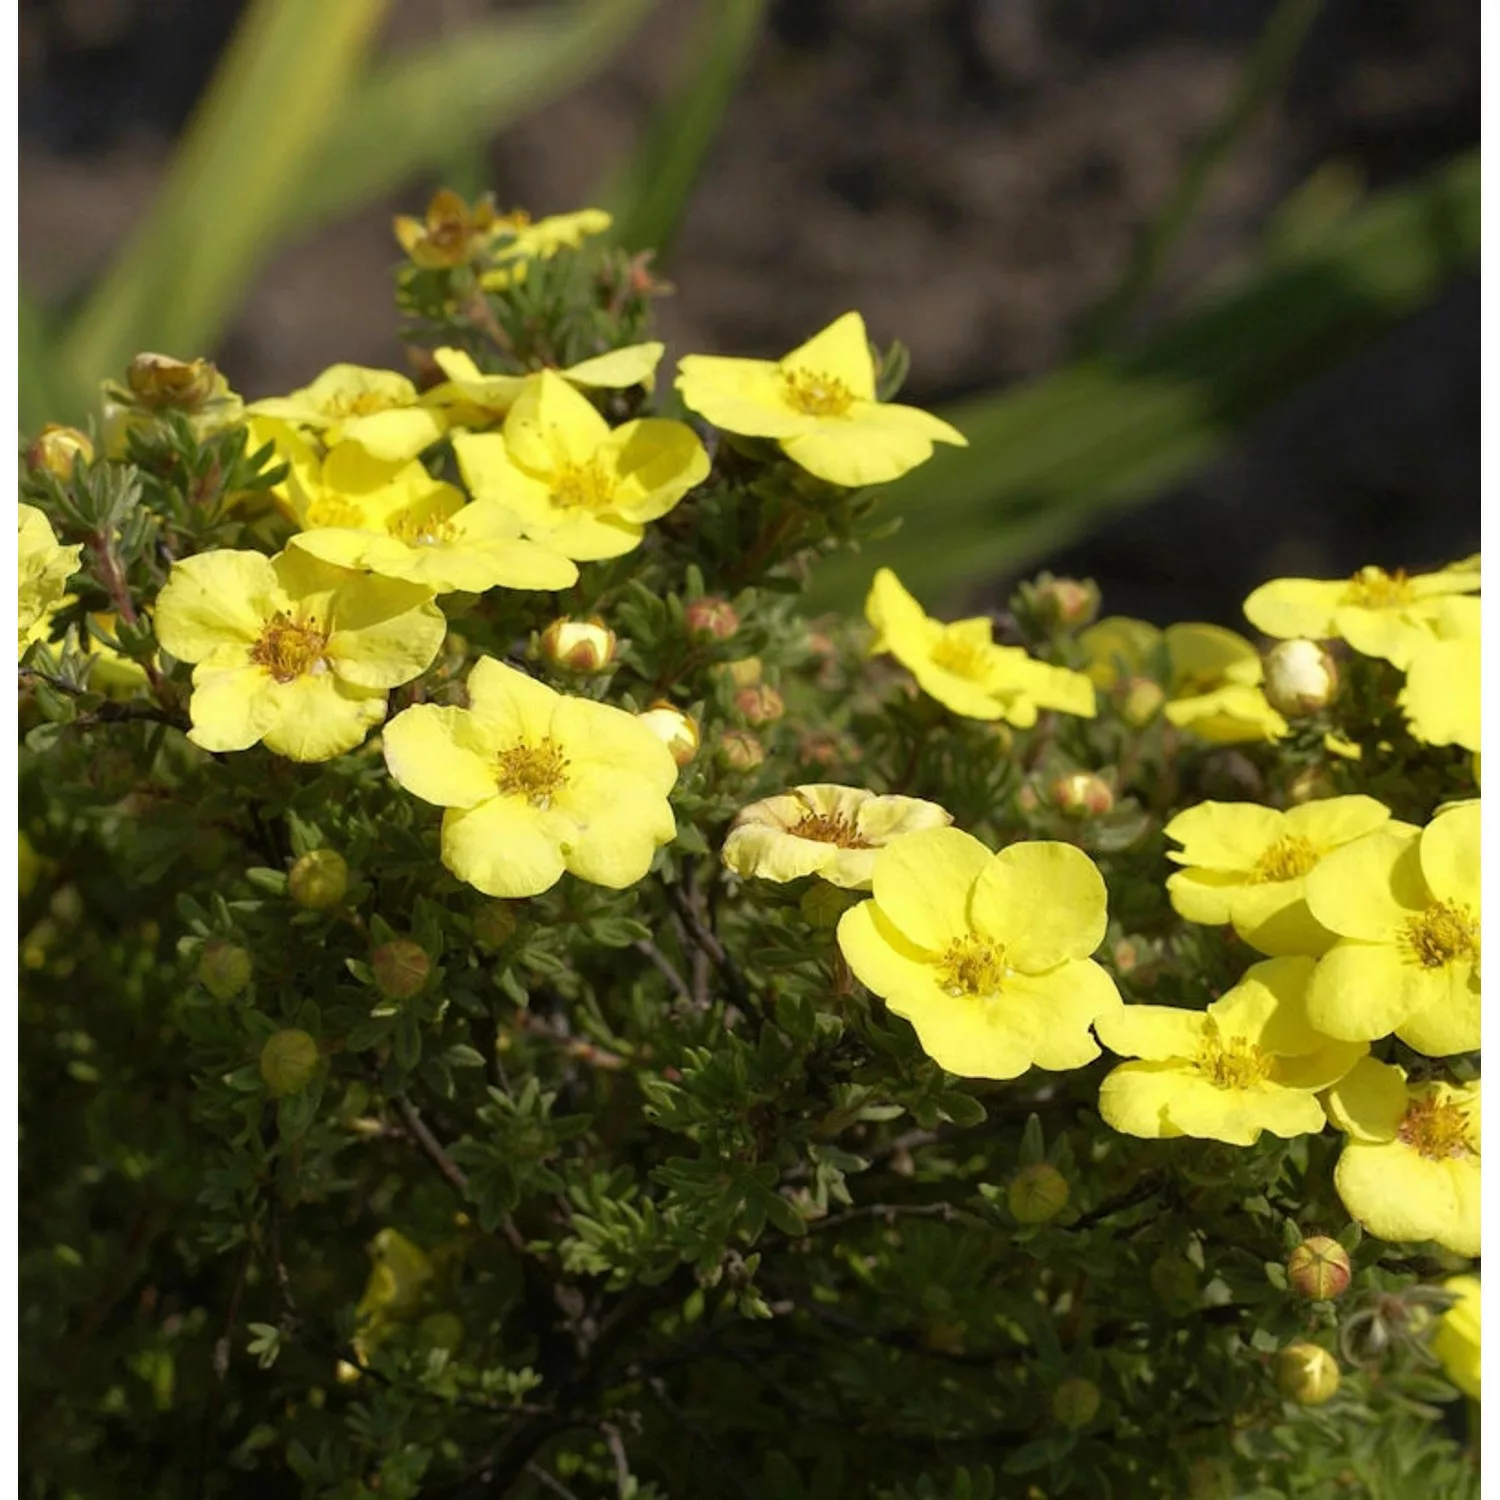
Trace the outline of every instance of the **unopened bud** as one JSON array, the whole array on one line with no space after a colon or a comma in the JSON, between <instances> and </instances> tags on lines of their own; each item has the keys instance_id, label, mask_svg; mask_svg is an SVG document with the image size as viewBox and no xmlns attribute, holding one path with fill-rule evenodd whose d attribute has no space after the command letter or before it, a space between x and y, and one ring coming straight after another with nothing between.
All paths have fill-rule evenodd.
<instances>
[{"instance_id":1,"label":"unopened bud","mask_svg":"<svg viewBox=\"0 0 1500 1500\"><path fill-rule=\"evenodd\" d=\"M371 956L371 969L377 988L388 999L407 1000L419 994L427 981L432 969L431 960L420 945L407 939L395 939L376 947Z\"/></svg>"},{"instance_id":2,"label":"unopened bud","mask_svg":"<svg viewBox=\"0 0 1500 1500\"><path fill-rule=\"evenodd\" d=\"M1029 782L1025 782L1018 789L1015 796L1017 809L1024 814L1029 814L1037 811L1041 804L1041 797L1035 785Z\"/></svg>"},{"instance_id":3,"label":"unopened bud","mask_svg":"<svg viewBox=\"0 0 1500 1500\"><path fill-rule=\"evenodd\" d=\"M1337 791L1336 785L1325 769L1315 766L1306 766L1287 785L1287 799L1293 806L1334 796Z\"/></svg>"},{"instance_id":4,"label":"unopened bud","mask_svg":"<svg viewBox=\"0 0 1500 1500\"><path fill-rule=\"evenodd\" d=\"M1342 1294L1348 1287L1351 1277L1351 1261L1345 1249L1335 1240L1326 1236L1312 1236L1300 1243L1287 1260L1288 1281L1298 1294L1312 1300L1331 1300Z\"/></svg>"},{"instance_id":5,"label":"unopened bud","mask_svg":"<svg viewBox=\"0 0 1500 1500\"><path fill-rule=\"evenodd\" d=\"M785 711L785 705L779 693L767 685L740 688L734 695L733 704L736 712L754 727L774 722L782 717Z\"/></svg>"},{"instance_id":6,"label":"unopened bud","mask_svg":"<svg viewBox=\"0 0 1500 1500\"><path fill-rule=\"evenodd\" d=\"M582 622L563 617L552 622L542 634L541 649L544 659L553 665L572 672L591 673L601 671L614 661L617 649L617 636L600 620L596 617Z\"/></svg>"},{"instance_id":7,"label":"unopened bud","mask_svg":"<svg viewBox=\"0 0 1500 1500\"><path fill-rule=\"evenodd\" d=\"M1101 1399L1099 1388L1091 1381L1082 1377L1075 1377L1062 1382L1054 1391L1051 1406L1052 1418L1063 1427L1074 1430L1086 1427L1098 1413Z\"/></svg>"},{"instance_id":8,"label":"unopened bud","mask_svg":"<svg viewBox=\"0 0 1500 1500\"><path fill-rule=\"evenodd\" d=\"M726 663L723 668L736 688L755 687L761 682L763 673L763 663L759 657L749 657Z\"/></svg>"},{"instance_id":9,"label":"unopened bud","mask_svg":"<svg viewBox=\"0 0 1500 1500\"><path fill-rule=\"evenodd\" d=\"M1127 724L1134 728L1141 728L1152 721L1160 711L1166 699L1165 691L1159 683L1152 679L1144 677L1134 677L1124 681L1116 691L1120 714Z\"/></svg>"},{"instance_id":10,"label":"unopened bud","mask_svg":"<svg viewBox=\"0 0 1500 1500\"><path fill-rule=\"evenodd\" d=\"M336 906L343 900L348 884L348 867L341 855L332 849L320 848L309 851L297 860L289 873L289 887L293 900L306 909L322 911Z\"/></svg>"},{"instance_id":11,"label":"unopened bud","mask_svg":"<svg viewBox=\"0 0 1500 1500\"><path fill-rule=\"evenodd\" d=\"M127 368L126 383L131 394L140 405L153 409L171 408L194 412L219 391L222 380L214 364L206 360L181 361L161 354L143 353L134 357Z\"/></svg>"},{"instance_id":12,"label":"unopened bud","mask_svg":"<svg viewBox=\"0 0 1500 1500\"><path fill-rule=\"evenodd\" d=\"M1114 804L1113 792L1102 778L1090 772L1074 772L1054 780L1050 790L1052 803L1070 817L1083 818L1100 816L1110 811Z\"/></svg>"},{"instance_id":13,"label":"unopened bud","mask_svg":"<svg viewBox=\"0 0 1500 1500\"><path fill-rule=\"evenodd\" d=\"M1090 624L1096 618L1100 602L1100 590L1092 581L1081 581L1070 578L1045 579L1035 587L1033 605L1039 618L1046 623L1072 629L1080 629Z\"/></svg>"},{"instance_id":14,"label":"unopened bud","mask_svg":"<svg viewBox=\"0 0 1500 1500\"><path fill-rule=\"evenodd\" d=\"M249 983L252 973L252 962L249 953L242 947L220 938L210 938L200 951L196 972L197 981L217 1000L226 1001L241 993Z\"/></svg>"},{"instance_id":15,"label":"unopened bud","mask_svg":"<svg viewBox=\"0 0 1500 1500\"><path fill-rule=\"evenodd\" d=\"M656 701L637 717L648 728L664 743L679 767L687 766L696 756L700 743L700 731L694 718L666 701Z\"/></svg>"},{"instance_id":16,"label":"unopened bud","mask_svg":"<svg viewBox=\"0 0 1500 1500\"><path fill-rule=\"evenodd\" d=\"M515 933L518 923L515 909L511 903L500 899L489 901L475 913L473 920L473 934L477 943L492 950L499 950Z\"/></svg>"},{"instance_id":17,"label":"unopened bud","mask_svg":"<svg viewBox=\"0 0 1500 1500\"><path fill-rule=\"evenodd\" d=\"M745 730L731 729L721 735L715 750L716 760L726 769L743 772L749 772L759 767L765 761L765 751L760 741L752 734Z\"/></svg>"},{"instance_id":18,"label":"unopened bud","mask_svg":"<svg viewBox=\"0 0 1500 1500\"><path fill-rule=\"evenodd\" d=\"M1138 945L1130 939L1122 938L1115 943L1112 952L1115 969L1121 974L1131 974L1139 967L1141 956Z\"/></svg>"},{"instance_id":19,"label":"unopened bud","mask_svg":"<svg viewBox=\"0 0 1500 1500\"><path fill-rule=\"evenodd\" d=\"M692 601L685 607L685 619L688 636L693 641L700 644L731 639L738 631L740 622L736 611L727 600L711 597L704 597Z\"/></svg>"},{"instance_id":20,"label":"unopened bud","mask_svg":"<svg viewBox=\"0 0 1500 1500\"><path fill-rule=\"evenodd\" d=\"M259 1071L270 1093L278 1098L298 1093L312 1081L319 1063L319 1048L314 1038L305 1031L290 1029L276 1032L266 1040L260 1055Z\"/></svg>"},{"instance_id":21,"label":"unopened bud","mask_svg":"<svg viewBox=\"0 0 1500 1500\"><path fill-rule=\"evenodd\" d=\"M1338 1365L1332 1354L1318 1345L1302 1340L1284 1347L1276 1356L1275 1373L1278 1390L1288 1399L1305 1406L1321 1405L1331 1399L1339 1388L1341 1377Z\"/></svg>"},{"instance_id":22,"label":"unopened bud","mask_svg":"<svg viewBox=\"0 0 1500 1500\"><path fill-rule=\"evenodd\" d=\"M1013 1177L1007 1187L1006 1201L1012 1216L1021 1224L1040 1224L1055 1218L1068 1204L1070 1192L1067 1180L1056 1168L1046 1163L1038 1163L1023 1168Z\"/></svg>"},{"instance_id":23,"label":"unopened bud","mask_svg":"<svg viewBox=\"0 0 1500 1500\"><path fill-rule=\"evenodd\" d=\"M1305 717L1326 708L1335 698L1339 683L1338 670L1332 658L1319 643L1307 639L1282 640L1264 656L1264 691L1267 700L1276 711L1287 718Z\"/></svg>"},{"instance_id":24,"label":"unopened bud","mask_svg":"<svg viewBox=\"0 0 1500 1500\"><path fill-rule=\"evenodd\" d=\"M69 479L79 458L89 463L94 458L94 447L88 436L75 428L48 422L28 449L26 455L28 466L34 470L45 470L64 480Z\"/></svg>"},{"instance_id":25,"label":"unopened bud","mask_svg":"<svg viewBox=\"0 0 1500 1500\"><path fill-rule=\"evenodd\" d=\"M852 905L863 897L864 893L837 888L820 880L805 892L799 903L800 913L809 926L817 930L830 930L836 927L844 912Z\"/></svg>"}]
</instances>

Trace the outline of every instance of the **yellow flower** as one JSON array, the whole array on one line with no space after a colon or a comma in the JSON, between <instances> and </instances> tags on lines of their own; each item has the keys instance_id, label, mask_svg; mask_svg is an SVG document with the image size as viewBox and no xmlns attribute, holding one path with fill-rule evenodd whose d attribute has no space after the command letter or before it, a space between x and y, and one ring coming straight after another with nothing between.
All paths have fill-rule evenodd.
<instances>
[{"instance_id":1,"label":"yellow flower","mask_svg":"<svg viewBox=\"0 0 1500 1500\"><path fill-rule=\"evenodd\" d=\"M507 415L503 433L459 434L453 444L463 478L477 500L497 501L519 517L524 534L571 558L588 561L618 556L633 550L643 540L645 524L669 512L709 471L709 459L698 437L683 423L659 419L638 419L613 430L590 402L555 372L543 371L528 384Z\"/></svg>"},{"instance_id":2,"label":"yellow flower","mask_svg":"<svg viewBox=\"0 0 1500 1500\"><path fill-rule=\"evenodd\" d=\"M1094 1024L1098 1036L1114 1052L1140 1060L1117 1066L1100 1084L1100 1116L1116 1131L1146 1138L1199 1137L1241 1146L1254 1145L1263 1130L1284 1138L1321 1131L1325 1116L1315 1094L1343 1077L1367 1051L1366 1043L1334 1041L1316 1031L1308 1020L1305 997L1314 959L1282 956L1253 965L1237 985L1200 1012L1153 1005L1130 1005L1102 1016Z\"/></svg>"},{"instance_id":3,"label":"yellow flower","mask_svg":"<svg viewBox=\"0 0 1500 1500\"><path fill-rule=\"evenodd\" d=\"M413 383L401 374L349 364L337 364L324 371L311 384L284 397L266 398L246 408L252 416L278 418L315 432L327 448L346 441L360 445L375 459L391 463L409 460L438 439L447 428L440 409L423 403Z\"/></svg>"},{"instance_id":4,"label":"yellow flower","mask_svg":"<svg viewBox=\"0 0 1500 1500\"><path fill-rule=\"evenodd\" d=\"M1094 687L1083 674L1037 661L1020 648L994 645L990 620L980 617L945 624L929 617L892 571L884 568L876 573L866 604L866 616L878 633L871 652L891 652L913 675L923 690L958 715L985 720L1003 719L1017 727L1031 727L1036 721L1039 709L1054 709L1089 718L1095 714Z\"/></svg>"},{"instance_id":5,"label":"yellow flower","mask_svg":"<svg viewBox=\"0 0 1500 1500\"><path fill-rule=\"evenodd\" d=\"M18 658L31 643L45 637L51 610L62 600L68 578L79 569L82 545L60 546L45 513L32 506L20 503L18 511Z\"/></svg>"},{"instance_id":6,"label":"yellow flower","mask_svg":"<svg viewBox=\"0 0 1500 1500\"><path fill-rule=\"evenodd\" d=\"M156 605L155 628L164 650L194 664L190 740L210 751L243 750L262 740L273 752L297 761L322 761L352 749L384 718L387 690L417 677L437 655L447 627L428 589L393 580L365 577L291 550L270 559L256 552L219 550L177 561Z\"/></svg>"},{"instance_id":7,"label":"yellow flower","mask_svg":"<svg viewBox=\"0 0 1500 1500\"><path fill-rule=\"evenodd\" d=\"M1280 579L1263 584L1244 601L1245 616L1260 630L1273 637L1341 638L1363 655L1387 659L1404 670L1416 649L1430 640L1443 597L1470 593L1480 589L1479 569L1457 566L1436 573L1409 577L1399 570L1393 574L1369 565L1345 580Z\"/></svg>"},{"instance_id":8,"label":"yellow flower","mask_svg":"<svg viewBox=\"0 0 1500 1500\"><path fill-rule=\"evenodd\" d=\"M1146 622L1125 617L1108 617L1080 634L1079 641L1090 657L1089 677L1106 691L1139 675L1150 677L1156 658L1164 664L1168 702L1163 710L1170 723L1212 743L1224 744L1278 739L1289 731L1285 720L1269 704L1260 686L1263 671L1260 655L1249 641L1221 627L1200 623L1179 623L1162 630Z\"/></svg>"},{"instance_id":9,"label":"yellow flower","mask_svg":"<svg viewBox=\"0 0 1500 1500\"><path fill-rule=\"evenodd\" d=\"M547 547L520 538L520 523L508 509L492 501L468 502L461 489L433 478L418 459L394 469L373 459L355 443L337 444L323 461L319 475L320 493L300 518L307 529L290 540L290 546L332 564L420 584L437 593L461 591L479 594L491 588L554 590L570 587L578 578L576 565Z\"/></svg>"},{"instance_id":10,"label":"yellow flower","mask_svg":"<svg viewBox=\"0 0 1500 1500\"><path fill-rule=\"evenodd\" d=\"M1412 733L1416 738L1433 745L1456 744L1477 753L1481 747L1481 608L1479 600L1468 595L1442 598L1432 620L1434 637L1414 649L1408 662L1406 683L1398 701L1406 713Z\"/></svg>"},{"instance_id":11,"label":"yellow flower","mask_svg":"<svg viewBox=\"0 0 1500 1500\"><path fill-rule=\"evenodd\" d=\"M1016 843L994 855L974 838L953 828L934 828L906 835L879 852L873 875L873 897L846 911L838 926L838 944L854 975L895 1013L910 1021L924 1050L945 1070L960 1076L1009 1080L1036 1066L1055 1072L1083 1066L1100 1054L1089 1027L1100 1016L1121 1005L1110 976L1088 957L1104 938L1107 894L1099 872L1086 855L1071 845L1045 841Z\"/></svg>"},{"instance_id":12,"label":"yellow flower","mask_svg":"<svg viewBox=\"0 0 1500 1500\"><path fill-rule=\"evenodd\" d=\"M1444 1280L1444 1289L1456 1294L1459 1299L1444 1311L1431 1341L1432 1351L1440 1361L1450 1380L1468 1396L1477 1401L1481 1399L1480 1373L1481 1365L1481 1285L1479 1276L1459 1275Z\"/></svg>"},{"instance_id":13,"label":"yellow flower","mask_svg":"<svg viewBox=\"0 0 1500 1500\"><path fill-rule=\"evenodd\" d=\"M1313 918L1305 898L1305 878L1327 854L1378 828L1390 818L1389 810L1373 798L1355 795L1312 801L1283 812L1252 803L1203 802L1177 815L1164 828L1166 836L1184 845L1182 851L1168 851L1168 858L1186 867L1168 878L1167 887L1174 909L1189 921L1214 925L1232 924L1242 939L1266 955L1320 954L1333 945L1337 937Z\"/></svg>"},{"instance_id":14,"label":"yellow flower","mask_svg":"<svg viewBox=\"0 0 1500 1500\"><path fill-rule=\"evenodd\" d=\"M814 874L834 885L848 889L869 890L878 851L896 839L922 829L947 826L953 821L950 813L935 804L917 799L830 784L809 784L747 806L736 817L722 849L723 864L743 878L761 878L784 883Z\"/></svg>"},{"instance_id":15,"label":"yellow flower","mask_svg":"<svg viewBox=\"0 0 1500 1500\"><path fill-rule=\"evenodd\" d=\"M504 263L480 276L481 284L486 291L502 291L525 280L528 261L550 259L563 249L577 249L585 239L604 233L613 225L611 215L599 209L583 209L572 213L550 216L534 222L524 209L496 219L490 238Z\"/></svg>"},{"instance_id":16,"label":"yellow flower","mask_svg":"<svg viewBox=\"0 0 1500 1500\"><path fill-rule=\"evenodd\" d=\"M471 209L459 194L445 188L437 191L430 200L423 220L400 214L393 219L393 230L398 241L412 262L420 268L452 268L468 263L487 242L496 224L494 205L488 196L481 198Z\"/></svg>"},{"instance_id":17,"label":"yellow flower","mask_svg":"<svg viewBox=\"0 0 1500 1500\"><path fill-rule=\"evenodd\" d=\"M646 876L657 848L676 836L668 798L678 767L664 744L631 713L582 698L562 695L520 672L489 658L480 658L468 676L468 709L419 705L396 716L382 733L386 760L394 779L416 797L444 808L441 858L449 870L487 895L512 898L536 895L554 886L565 870L586 881L615 889L628 887Z\"/></svg>"},{"instance_id":18,"label":"yellow flower","mask_svg":"<svg viewBox=\"0 0 1500 1500\"><path fill-rule=\"evenodd\" d=\"M1308 993L1312 1022L1328 1035L1370 1041L1393 1032L1415 1050L1437 1057L1480 1047L1480 812L1477 800L1441 811L1423 830L1393 822L1327 856L1306 878L1306 900L1313 917L1340 939L1321 959Z\"/></svg>"},{"instance_id":19,"label":"yellow flower","mask_svg":"<svg viewBox=\"0 0 1500 1500\"><path fill-rule=\"evenodd\" d=\"M779 361L689 355L680 361L676 385L686 406L726 432L777 440L785 454L805 470L833 485L852 487L890 482L929 459L934 441L967 446L967 439L951 425L915 407L877 401L875 363L861 315L850 311Z\"/></svg>"},{"instance_id":20,"label":"yellow flower","mask_svg":"<svg viewBox=\"0 0 1500 1500\"><path fill-rule=\"evenodd\" d=\"M447 408L451 426L486 427L503 418L536 375L483 374L466 351L445 347L433 351L434 359L448 380L430 390L421 398L427 403ZM651 385L665 346L658 342L648 342L611 350L555 372L570 384L583 389L626 389L639 385Z\"/></svg>"},{"instance_id":21,"label":"yellow flower","mask_svg":"<svg viewBox=\"0 0 1500 1500\"><path fill-rule=\"evenodd\" d=\"M1347 1210L1366 1230L1382 1239L1400 1242L1433 1241L1463 1256L1481 1254L1480 1081L1458 1086L1437 1082L1411 1086L1400 1068L1365 1057L1328 1093L1328 1118L1349 1137L1335 1169L1334 1184Z\"/></svg>"}]
</instances>

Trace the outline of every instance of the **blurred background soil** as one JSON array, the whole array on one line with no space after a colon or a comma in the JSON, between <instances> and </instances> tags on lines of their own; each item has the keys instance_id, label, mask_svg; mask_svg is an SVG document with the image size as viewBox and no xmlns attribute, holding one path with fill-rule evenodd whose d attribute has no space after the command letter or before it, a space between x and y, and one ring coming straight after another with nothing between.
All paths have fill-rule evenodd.
<instances>
[{"instance_id":1,"label":"blurred background soil","mask_svg":"<svg viewBox=\"0 0 1500 1500\"><path fill-rule=\"evenodd\" d=\"M906 399L930 404L1048 371L1066 358L1080 318L1117 282L1136 236L1170 194L1189 152L1226 105L1245 55L1273 7L1265 0L777 0L666 269L678 292L660 308L671 349L776 356L849 307L862 310L878 343L901 337L914 355ZM1366 562L1422 568L1479 547L1479 304L1477 279L1452 287L1441 301L1261 420L1225 459L1155 502L1112 519L1049 565L1100 579L1111 612L1239 623L1238 600L1269 574L1341 575ZM20 262L24 282L53 304L75 295L140 214L242 5L236 0L21 0ZM1228 162L1146 315L1153 318L1248 261L1275 205L1324 162L1339 161L1374 188L1413 178L1479 139L1478 0L1329 0L1304 48L1291 86ZM391 300L391 212L420 210L431 182L281 252L256 280L218 360L247 397L289 390L335 361L400 365ZM667 0L602 74L491 143L489 176L501 204L542 214L585 204L629 152L670 84L698 15L695 0ZM489 9L481 0L401 0L383 42L392 50Z\"/></svg>"}]
</instances>

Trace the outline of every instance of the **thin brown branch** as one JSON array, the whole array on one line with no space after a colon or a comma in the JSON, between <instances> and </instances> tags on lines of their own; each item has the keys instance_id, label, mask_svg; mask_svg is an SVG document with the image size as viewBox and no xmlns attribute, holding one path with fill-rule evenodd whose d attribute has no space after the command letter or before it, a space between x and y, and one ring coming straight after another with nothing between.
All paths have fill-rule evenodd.
<instances>
[{"instance_id":1,"label":"thin brown branch","mask_svg":"<svg viewBox=\"0 0 1500 1500\"><path fill-rule=\"evenodd\" d=\"M653 942L643 938L634 944L635 949L648 959L664 977L672 989L683 1002L691 1004L693 1000L693 995L686 982L676 968Z\"/></svg>"},{"instance_id":2,"label":"thin brown branch","mask_svg":"<svg viewBox=\"0 0 1500 1500\"><path fill-rule=\"evenodd\" d=\"M945 1223L955 1222L961 1213L954 1205L945 1201L931 1204L875 1204L859 1206L823 1219L811 1221L807 1226L809 1233L823 1231L863 1219L883 1219L892 1225L898 1218L936 1219Z\"/></svg>"}]
</instances>

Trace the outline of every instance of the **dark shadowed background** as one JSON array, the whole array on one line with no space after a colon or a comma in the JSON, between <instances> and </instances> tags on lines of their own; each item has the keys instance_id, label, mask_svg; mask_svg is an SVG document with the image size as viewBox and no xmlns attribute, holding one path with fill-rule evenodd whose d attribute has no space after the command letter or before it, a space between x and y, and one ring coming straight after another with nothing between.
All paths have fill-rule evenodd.
<instances>
[{"instance_id":1,"label":"dark shadowed background","mask_svg":"<svg viewBox=\"0 0 1500 1500\"><path fill-rule=\"evenodd\" d=\"M1264 0L779 0L771 5L666 267L678 293L660 306L670 348L776 356L840 312L859 307L879 343L900 337L913 352L907 399L931 405L1056 369L1076 346L1082 319L1119 280L1138 236L1170 196L1195 146L1226 110L1248 51L1274 8ZM1478 549L1478 280L1451 281L1434 303L1264 413L1210 467L1150 502L1102 522L1048 565L1099 579L1110 611L1241 624L1238 601L1268 574L1341 575L1368 561L1417 569ZM1303 46L1289 84L1234 146L1141 314L1146 328L1247 262L1286 196L1323 166L1333 180L1373 190L1413 180L1479 140L1478 0L1327 0ZM234 0L21 0L20 263L27 288L55 307L75 298L150 200L181 129L243 7ZM391 212L420 210L433 177L279 252L251 283L223 347L211 352L247 397L291 389L334 361L401 365L391 300ZM547 213L583 205L630 155L675 75L702 8L692 0L665 0L602 71L454 168L489 182L502 205ZM525 8L475 0L399 0L382 36L392 53L489 12ZM980 593L992 602L1008 584L998 577Z\"/></svg>"}]
</instances>

